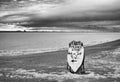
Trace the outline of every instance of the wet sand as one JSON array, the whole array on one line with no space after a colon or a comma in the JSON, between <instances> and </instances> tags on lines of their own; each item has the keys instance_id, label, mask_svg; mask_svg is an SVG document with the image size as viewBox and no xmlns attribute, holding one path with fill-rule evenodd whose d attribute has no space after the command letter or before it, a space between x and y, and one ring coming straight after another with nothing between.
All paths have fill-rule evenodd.
<instances>
[{"instance_id":1,"label":"wet sand","mask_svg":"<svg viewBox=\"0 0 120 82\"><path fill-rule=\"evenodd\" d=\"M85 61L86 74L79 75L77 74L73 74L69 73L66 69L66 60L67 50L63 50L51 52L42 53L19 56L1 56L0 59L0 82L119 82L120 80L120 40L116 40L116 41L109 42L92 46L89 46L85 47L85 56L86 54Z\"/></svg>"}]
</instances>

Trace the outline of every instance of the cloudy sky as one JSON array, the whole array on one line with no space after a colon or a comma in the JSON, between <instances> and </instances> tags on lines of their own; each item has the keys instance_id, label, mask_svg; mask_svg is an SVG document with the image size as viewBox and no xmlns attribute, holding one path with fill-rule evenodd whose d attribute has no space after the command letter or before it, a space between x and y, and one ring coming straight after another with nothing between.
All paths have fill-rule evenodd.
<instances>
[{"instance_id":1,"label":"cloudy sky","mask_svg":"<svg viewBox=\"0 0 120 82\"><path fill-rule=\"evenodd\" d=\"M119 6L120 0L0 0L0 23L3 26L3 22L5 24L14 24L17 26L22 26L27 28L29 27L35 29L40 29L44 27L48 27L52 29L55 27L56 27L59 29L68 29L75 30L83 29L87 29L87 30L91 29L93 30L97 28L97 30L119 31L120 31L119 24L120 24L119 19L120 21L120 4ZM1 27L0 28L4 29L4 27Z\"/></svg>"}]
</instances>

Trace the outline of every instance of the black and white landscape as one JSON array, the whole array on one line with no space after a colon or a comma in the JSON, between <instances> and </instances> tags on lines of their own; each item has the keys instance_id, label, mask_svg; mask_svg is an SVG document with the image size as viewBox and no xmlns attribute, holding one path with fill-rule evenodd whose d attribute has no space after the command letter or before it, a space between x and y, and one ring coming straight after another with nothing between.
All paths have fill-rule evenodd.
<instances>
[{"instance_id":1,"label":"black and white landscape","mask_svg":"<svg viewBox=\"0 0 120 82\"><path fill-rule=\"evenodd\" d=\"M119 82L120 80L120 32L120 4L119 6L120 0L0 0L0 82ZM72 74L66 70L66 63L67 55L68 43L73 40L82 41L84 45L86 55L85 60L85 64L86 74L81 75L79 74Z\"/></svg>"}]
</instances>

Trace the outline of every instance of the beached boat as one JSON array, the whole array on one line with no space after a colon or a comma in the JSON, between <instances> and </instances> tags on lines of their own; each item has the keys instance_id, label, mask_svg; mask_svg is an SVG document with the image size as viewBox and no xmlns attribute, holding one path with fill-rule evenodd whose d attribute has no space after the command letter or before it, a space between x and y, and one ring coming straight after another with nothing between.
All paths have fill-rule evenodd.
<instances>
[{"instance_id":1,"label":"beached boat","mask_svg":"<svg viewBox=\"0 0 120 82\"><path fill-rule=\"evenodd\" d=\"M69 43L69 45L67 57L67 69L72 73L80 73L84 72L84 58L85 60L84 50L83 43L80 41L73 41Z\"/></svg>"}]
</instances>

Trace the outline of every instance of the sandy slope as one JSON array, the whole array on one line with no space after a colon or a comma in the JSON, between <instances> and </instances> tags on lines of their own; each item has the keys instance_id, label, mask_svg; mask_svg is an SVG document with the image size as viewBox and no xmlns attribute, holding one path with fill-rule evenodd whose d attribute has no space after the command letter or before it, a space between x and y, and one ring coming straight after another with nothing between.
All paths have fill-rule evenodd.
<instances>
[{"instance_id":1,"label":"sandy slope","mask_svg":"<svg viewBox=\"0 0 120 82\"><path fill-rule=\"evenodd\" d=\"M22 56L8 57L0 57L0 81L3 82L25 82L119 82L120 80L120 40L116 40L116 41L109 42L97 45L85 47L86 56L85 61L86 72L89 74L79 75L69 73L66 69L66 57L67 51L65 50L44 53L27 55Z\"/></svg>"}]
</instances>

